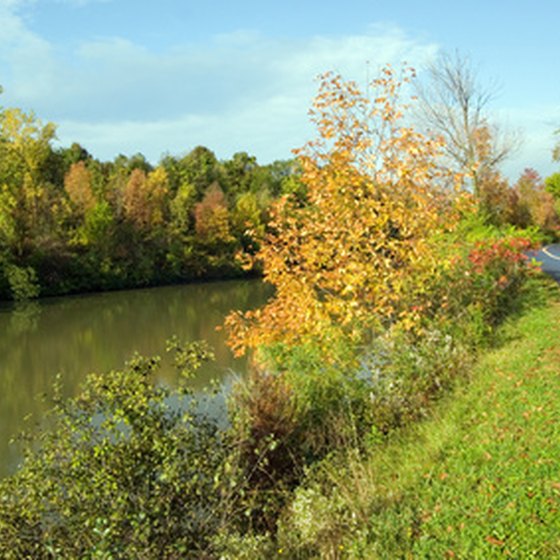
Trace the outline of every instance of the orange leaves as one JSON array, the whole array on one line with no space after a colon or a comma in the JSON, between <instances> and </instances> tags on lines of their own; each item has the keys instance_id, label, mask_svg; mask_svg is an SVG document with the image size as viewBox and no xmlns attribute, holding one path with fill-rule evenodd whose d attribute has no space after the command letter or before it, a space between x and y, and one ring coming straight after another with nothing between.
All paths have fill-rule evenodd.
<instances>
[{"instance_id":1,"label":"orange leaves","mask_svg":"<svg viewBox=\"0 0 560 560\"><path fill-rule=\"evenodd\" d=\"M72 164L64 179L64 187L72 203L78 212L83 215L95 205L95 198L92 189L91 182L91 174L83 161Z\"/></svg>"},{"instance_id":2,"label":"orange leaves","mask_svg":"<svg viewBox=\"0 0 560 560\"><path fill-rule=\"evenodd\" d=\"M167 174L163 168L158 167L148 175L140 169L133 170L123 191L123 208L125 217L139 229L149 229L163 224L164 220L164 208L169 186Z\"/></svg>"},{"instance_id":3,"label":"orange leaves","mask_svg":"<svg viewBox=\"0 0 560 560\"><path fill-rule=\"evenodd\" d=\"M227 320L231 345L238 353L248 348L279 341L292 344L311 338L329 351L327 341L335 332L356 342L367 333L375 332L398 320L412 329L420 314L419 308L409 312L411 296L429 280L435 259L428 241L437 231L451 228L454 220L453 201L455 178L438 165L440 144L401 124L405 108L400 100L402 87L412 76L408 69L399 80L392 68L386 68L379 79L374 81L372 98L363 95L355 84L331 73L324 75L311 114L317 128L318 138L297 151L303 173L301 178L307 189L307 204L303 206L288 198L278 201L272 210L272 221L257 258L263 262L265 280L276 287L276 294L266 307L255 312L231 315Z\"/></svg>"},{"instance_id":4,"label":"orange leaves","mask_svg":"<svg viewBox=\"0 0 560 560\"><path fill-rule=\"evenodd\" d=\"M208 188L202 201L195 206L195 227L197 235L206 243L226 243L230 242L232 238L230 233L229 216L229 212L224 193L218 184L214 183Z\"/></svg>"}]
</instances>

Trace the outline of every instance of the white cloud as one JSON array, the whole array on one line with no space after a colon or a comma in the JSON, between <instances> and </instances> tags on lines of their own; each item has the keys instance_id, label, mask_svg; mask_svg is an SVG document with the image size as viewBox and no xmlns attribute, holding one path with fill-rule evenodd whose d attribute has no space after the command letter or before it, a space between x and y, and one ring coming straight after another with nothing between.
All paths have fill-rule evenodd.
<instances>
[{"instance_id":1,"label":"white cloud","mask_svg":"<svg viewBox=\"0 0 560 560\"><path fill-rule=\"evenodd\" d=\"M23 6L28 4L33 3L34 0L0 0L0 11L6 10L7 11L12 11Z\"/></svg>"},{"instance_id":2,"label":"white cloud","mask_svg":"<svg viewBox=\"0 0 560 560\"><path fill-rule=\"evenodd\" d=\"M369 65L374 70L387 62L398 63L405 59L420 64L435 55L436 45L418 42L397 28L376 26L359 36L315 37L298 41L272 40L251 31L239 31L230 35L221 35L204 45L181 45L160 54L121 38L99 38L81 44L74 54L75 63L72 67L59 63L51 95L35 98L37 111L60 123L59 136L65 144L77 139L99 157L110 158L116 153L141 151L153 160L165 151L180 152L199 144L205 144L224 158L239 150L248 150L264 160L290 156L290 148L300 146L308 136L307 111L316 88L314 77L330 68L364 84Z\"/></svg>"},{"instance_id":3,"label":"white cloud","mask_svg":"<svg viewBox=\"0 0 560 560\"><path fill-rule=\"evenodd\" d=\"M155 162L163 152L181 153L201 143L215 150L219 157L228 157L236 151L246 150L257 155L261 161L289 157L291 148L301 146L312 134L306 112L316 91L315 76L331 69L362 84L387 62L395 64L405 61L419 67L436 55L439 46L408 34L392 24L373 24L361 34L294 39L268 38L250 29L213 37L203 44L183 43L160 53L121 37L88 37L71 52L62 52L29 28L24 17L25 7L33 4L33 0L0 0L0 81L5 89L1 104L33 108L40 117L59 123L59 140L65 145L77 140L99 158L111 159L118 153L142 152ZM545 175L551 171L550 151L554 141L552 134L560 116L551 106L544 111L514 108L500 115L525 130L525 142L519 153L506 164L505 171L512 178L528 165L534 166ZM111 0L50 0L78 6Z\"/></svg>"},{"instance_id":4,"label":"white cloud","mask_svg":"<svg viewBox=\"0 0 560 560\"><path fill-rule=\"evenodd\" d=\"M552 152L554 145L558 142L558 138L555 134L560 122L560 108L556 104L547 106L522 108L516 107L502 108L496 112L498 120L509 125L519 131L522 142L518 151L512 155L510 159L504 163L503 170L506 175L514 180L528 167L535 168L544 178L559 169L558 163L552 161Z\"/></svg>"},{"instance_id":5,"label":"white cloud","mask_svg":"<svg viewBox=\"0 0 560 560\"><path fill-rule=\"evenodd\" d=\"M7 88L12 99L19 99L24 104L31 103L42 96L52 94L55 71L55 62L53 56L53 49L49 43L36 34L30 31L22 17L19 13L20 9L33 2L22 0L0 0L0 79Z\"/></svg>"},{"instance_id":6,"label":"white cloud","mask_svg":"<svg viewBox=\"0 0 560 560\"><path fill-rule=\"evenodd\" d=\"M150 160L157 161L163 153L183 154L198 145L204 145L215 151L218 157L227 158L237 151L249 151L257 156L261 162L290 157L292 148L302 145L309 138L310 126L307 122L305 112L297 99L280 95L263 100L243 109L216 114L185 114L176 118L148 121L125 121L98 123L89 123L73 121L61 121L59 128L59 138L78 139L85 146L93 150L95 154L104 159L112 159L116 153L132 154L138 152L144 153Z\"/></svg>"}]
</instances>

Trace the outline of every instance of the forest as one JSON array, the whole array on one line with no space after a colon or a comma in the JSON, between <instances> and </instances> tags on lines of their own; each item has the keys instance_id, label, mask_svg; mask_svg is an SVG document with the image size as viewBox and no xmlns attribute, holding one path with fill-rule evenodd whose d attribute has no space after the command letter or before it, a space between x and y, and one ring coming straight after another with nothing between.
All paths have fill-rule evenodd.
<instances>
[{"instance_id":1,"label":"forest","mask_svg":"<svg viewBox=\"0 0 560 560\"><path fill-rule=\"evenodd\" d=\"M165 155L157 165L150 164L142 154L120 156L109 162L98 161L76 142L67 148L54 148L56 129L52 123L43 124L36 116L16 108L7 108L0 111L0 299L27 299L32 297L157 285L215 278L230 278L250 273L236 257L238 253L252 253L267 221L268 210L273 200L289 193L302 197L298 163L293 159L260 166L254 157L244 152L235 153L229 160L219 161L210 149L199 146L180 157Z\"/></svg>"}]
</instances>

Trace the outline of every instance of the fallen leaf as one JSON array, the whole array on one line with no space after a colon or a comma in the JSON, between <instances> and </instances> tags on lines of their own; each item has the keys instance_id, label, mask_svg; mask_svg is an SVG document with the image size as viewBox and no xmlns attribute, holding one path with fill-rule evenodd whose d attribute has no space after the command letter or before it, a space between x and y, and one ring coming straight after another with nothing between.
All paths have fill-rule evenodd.
<instances>
[{"instance_id":1,"label":"fallen leaf","mask_svg":"<svg viewBox=\"0 0 560 560\"><path fill-rule=\"evenodd\" d=\"M497 546L503 546L505 543L505 541L500 540L492 536L487 536L485 539L488 543Z\"/></svg>"}]
</instances>

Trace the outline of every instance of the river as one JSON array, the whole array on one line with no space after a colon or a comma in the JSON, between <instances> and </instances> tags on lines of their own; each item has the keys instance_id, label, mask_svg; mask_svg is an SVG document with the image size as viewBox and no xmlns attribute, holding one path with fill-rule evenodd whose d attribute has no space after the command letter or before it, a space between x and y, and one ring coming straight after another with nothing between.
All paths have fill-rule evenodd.
<instances>
[{"instance_id":1,"label":"river","mask_svg":"<svg viewBox=\"0 0 560 560\"><path fill-rule=\"evenodd\" d=\"M119 368L136 352L148 356L165 354L165 340L176 334L180 340L206 340L214 349L216 360L202 368L193 383L195 388L207 385L212 378L223 380L236 373L244 374L246 363L241 359L234 359L226 345L224 332L215 329L232 309L244 310L261 305L271 295L271 288L258 281L246 280L175 286L47 299L19 306L7 305L0 307L0 477L13 472L21 455L18 444L9 444L9 440L23 430L42 419L56 374L61 373L66 396L75 395L87 373L108 371ZM163 381L172 382L173 376L171 369L164 360L160 374Z\"/></svg>"}]
</instances>

